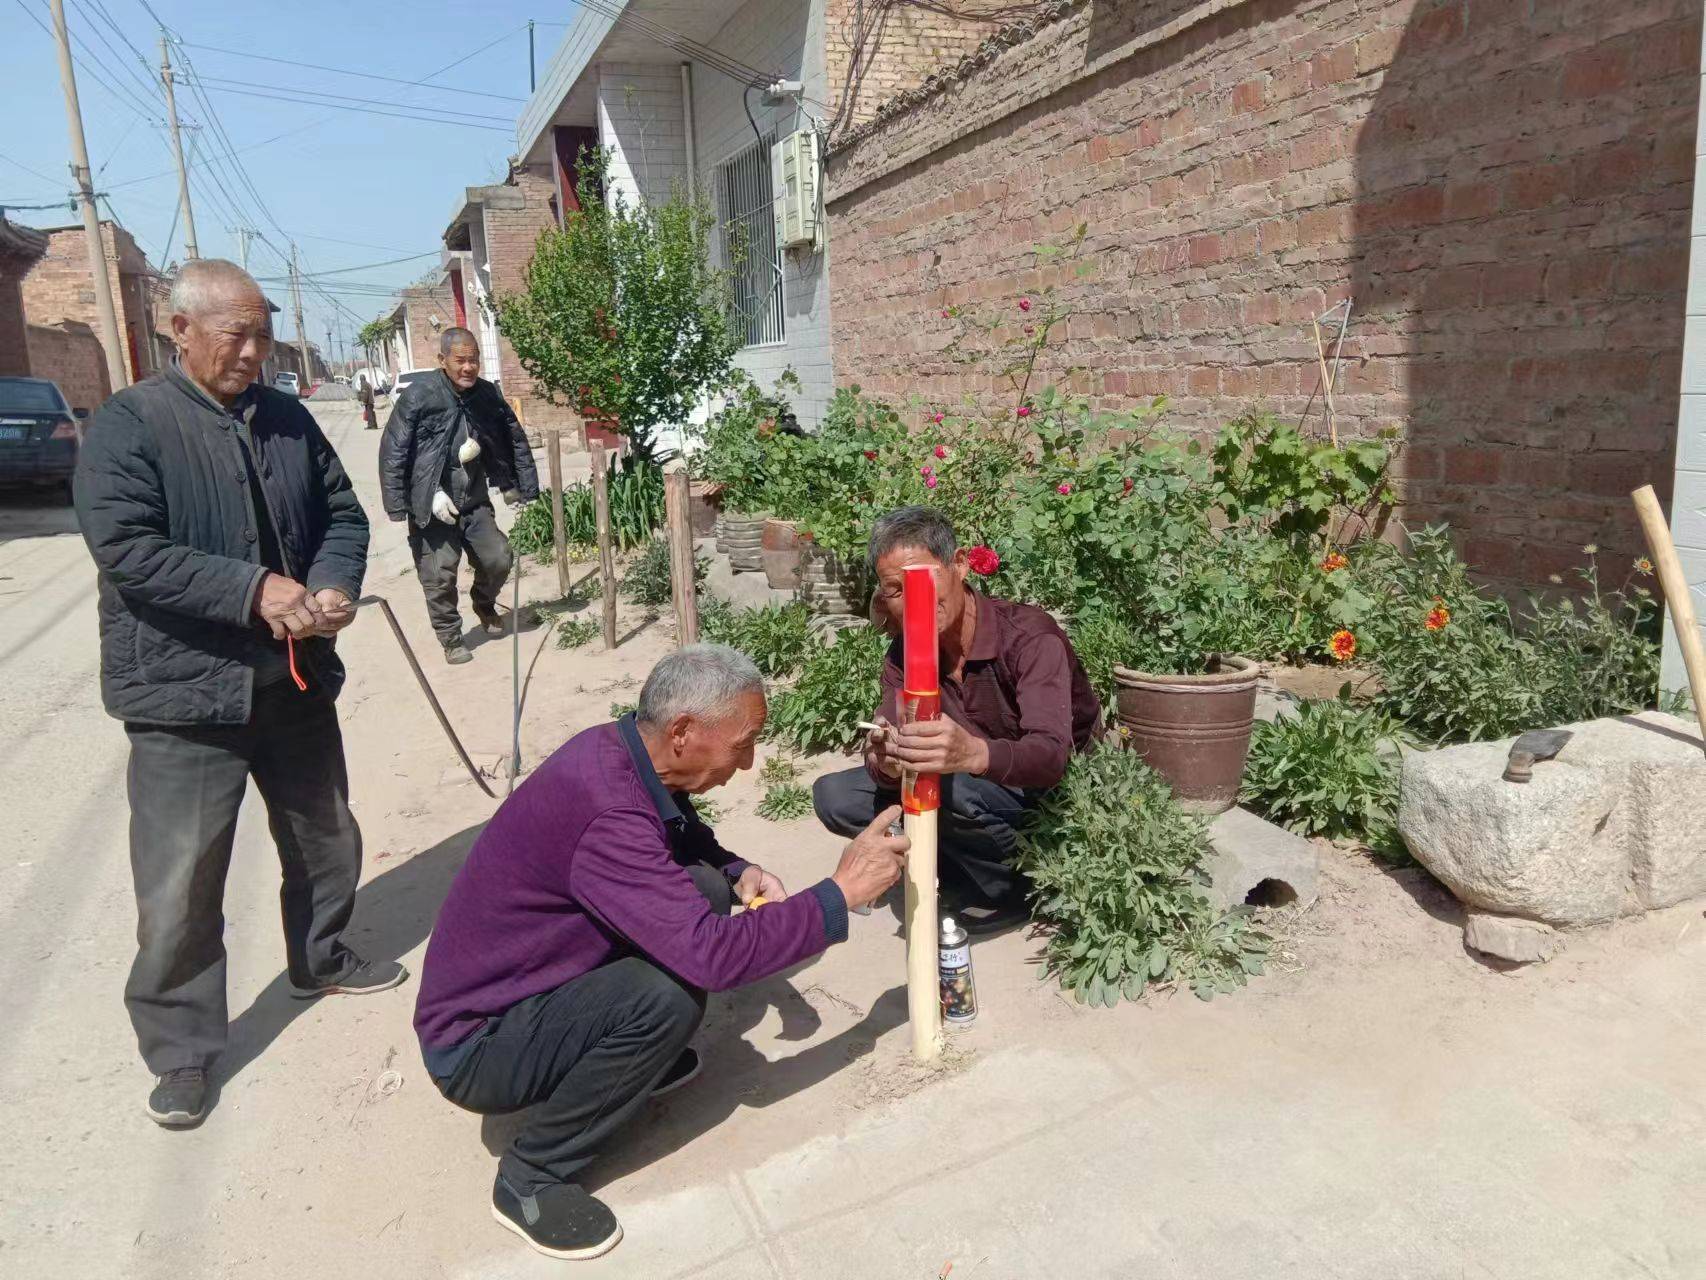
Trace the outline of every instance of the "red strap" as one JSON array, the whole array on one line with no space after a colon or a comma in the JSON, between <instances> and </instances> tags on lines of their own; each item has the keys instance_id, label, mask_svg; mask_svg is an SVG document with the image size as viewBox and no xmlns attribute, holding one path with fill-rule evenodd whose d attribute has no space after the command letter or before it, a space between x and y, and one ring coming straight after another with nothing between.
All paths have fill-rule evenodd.
<instances>
[{"instance_id":1,"label":"red strap","mask_svg":"<svg viewBox=\"0 0 1706 1280\"><path fill-rule=\"evenodd\" d=\"M290 674L298 690L304 692L308 691L308 685L299 672L296 660L296 651L293 637L287 637L287 655Z\"/></svg>"}]
</instances>

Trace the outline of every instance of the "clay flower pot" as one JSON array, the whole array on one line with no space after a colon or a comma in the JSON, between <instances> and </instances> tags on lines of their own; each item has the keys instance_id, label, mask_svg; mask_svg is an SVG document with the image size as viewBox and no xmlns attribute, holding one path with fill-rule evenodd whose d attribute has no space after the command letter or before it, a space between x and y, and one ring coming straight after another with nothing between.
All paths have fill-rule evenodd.
<instances>
[{"instance_id":1,"label":"clay flower pot","mask_svg":"<svg viewBox=\"0 0 1706 1280\"><path fill-rule=\"evenodd\" d=\"M799 586L802 554L810 538L801 535L794 522L769 517L763 525L761 560L768 584L773 589L792 590Z\"/></svg>"},{"instance_id":2,"label":"clay flower pot","mask_svg":"<svg viewBox=\"0 0 1706 1280\"><path fill-rule=\"evenodd\" d=\"M757 572L763 569L762 555L764 527L767 517L740 513L723 513L723 533L726 551L729 556L731 567L737 572Z\"/></svg>"},{"instance_id":3,"label":"clay flower pot","mask_svg":"<svg viewBox=\"0 0 1706 1280\"><path fill-rule=\"evenodd\" d=\"M1128 746L1167 780L1180 804L1186 811L1214 815L1233 807L1238 797L1250 741L1259 668L1255 662L1239 656L1221 656L1211 661L1208 672L1198 675L1153 674L1115 667L1117 717Z\"/></svg>"},{"instance_id":4,"label":"clay flower pot","mask_svg":"<svg viewBox=\"0 0 1706 1280\"><path fill-rule=\"evenodd\" d=\"M859 575L843 566L835 555L808 542L804 548L799 575L799 596L814 614L833 617L849 616L859 617L865 614L865 591Z\"/></svg>"}]
</instances>

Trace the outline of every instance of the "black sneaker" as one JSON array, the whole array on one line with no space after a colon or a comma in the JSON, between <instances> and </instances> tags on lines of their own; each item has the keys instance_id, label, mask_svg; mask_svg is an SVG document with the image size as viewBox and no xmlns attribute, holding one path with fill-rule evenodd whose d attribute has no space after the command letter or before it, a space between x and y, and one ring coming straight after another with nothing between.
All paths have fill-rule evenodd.
<instances>
[{"instance_id":1,"label":"black sneaker","mask_svg":"<svg viewBox=\"0 0 1706 1280\"><path fill-rule=\"evenodd\" d=\"M560 1260L589 1260L609 1252L622 1240L623 1231L611 1209L576 1184L560 1183L546 1185L527 1195L518 1194L500 1174L493 1189L492 1213L495 1220L527 1241L536 1251Z\"/></svg>"},{"instance_id":2,"label":"black sneaker","mask_svg":"<svg viewBox=\"0 0 1706 1280\"><path fill-rule=\"evenodd\" d=\"M460 639L444 644L444 653L447 664L454 665L460 665L472 661L473 655L465 646Z\"/></svg>"},{"instance_id":3,"label":"black sneaker","mask_svg":"<svg viewBox=\"0 0 1706 1280\"><path fill-rule=\"evenodd\" d=\"M307 999L329 994L368 994L391 989L400 985L410 977L405 967L394 961L361 961L344 977L330 984L310 989L292 987L292 995L299 999Z\"/></svg>"},{"instance_id":4,"label":"black sneaker","mask_svg":"<svg viewBox=\"0 0 1706 1280\"><path fill-rule=\"evenodd\" d=\"M206 1116L207 1073L202 1067L184 1067L171 1070L159 1076L146 1104L147 1115L160 1126L170 1128L187 1128L197 1126Z\"/></svg>"},{"instance_id":5,"label":"black sneaker","mask_svg":"<svg viewBox=\"0 0 1706 1280\"><path fill-rule=\"evenodd\" d=\"M676 1090L690 1082L701 1073L701 1058L693 1048L685 1048L651 1092L650 1097L655 1098L663 1096Z\"/></svg>"}]
</instances>

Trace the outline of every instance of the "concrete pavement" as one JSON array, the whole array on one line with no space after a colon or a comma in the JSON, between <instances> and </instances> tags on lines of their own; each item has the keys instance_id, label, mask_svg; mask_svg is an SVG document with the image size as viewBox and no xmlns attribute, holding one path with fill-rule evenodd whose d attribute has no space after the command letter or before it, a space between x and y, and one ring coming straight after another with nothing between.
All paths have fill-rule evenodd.
<instances>
[{"instance_id":1,"label":"concrete pavement","mask_svg":"<svg viewBox=\"0 0 1706 1280\"><path fill-rule=\"evenodd\" d=\"M1287 919L1277 972L1210 1006L1182 997L1106 1012L1073 1007L1031 965L1035 944L1011 934L975 951L984 1013L942 1072L919 1073L905 1059L902 947L893 917L878 911L819 962L712 1003L701 1041L708 1069L696 1085L658 1104L593 1178L626 1224L625 1243L600 1263L566 1266L531 1254L489 1220L486 1196L508 1125L463 1114L440 1099L421 1070L409 1025L415 989L303 1005L285 998L273 850L254 796L243 814L227 897L233 1031L218 1108L199 1131L167 1134L141 1115L147 1085L120 1001L134 924L125 848L124 733L98 709L92 567L64 512L0 498L0 599L8 624L0 659L0 797L7 818L0 873L0 1096L12 1140L0 1148L0 1275L26 1277L533 1277L934 1280L951 1261L953 1280L1121 1277L1609 1278L1706 1276L1706 1104L1700 1082L1706 927L1696 903L1580 939L1550 966L1506 974L1463 952L1454 904L1425 878L1329 855L1319 904ZM342 646L353 676L341 707L368 861L351 941L416 968L436 906L491 803L463 779L379 618L361 617ZM508 647L481 643L467 668L439 666L399 529L378 516L371 434L345 405L316 406L376 520L371 589L391 597L472 751L493 758L507 745ZM541 650L529 695L524 751L529 762L625 700L669 636L625 610L618 652ZM757 789L746 780L725 789L723 838L800 887L824 873L838 845L807 821L778 827L752 815ZM555 594L552 575L533 569L528 594Z\"/></svg>"}]
</instances>

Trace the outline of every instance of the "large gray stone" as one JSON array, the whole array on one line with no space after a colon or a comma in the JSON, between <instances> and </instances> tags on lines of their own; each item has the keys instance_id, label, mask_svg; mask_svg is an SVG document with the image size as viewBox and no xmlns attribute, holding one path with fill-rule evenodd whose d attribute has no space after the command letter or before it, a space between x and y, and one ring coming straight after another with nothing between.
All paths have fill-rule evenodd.
<instances>
[{"instance_id":1,"label":"large gray stone","mask_svg":"<svg viewBox=\"0 0 1706 1280\"><path fill-rule=\"evenodd\" d=\"M1695 728L1676 717L1651 712L1567 726L1574 735L1555 760L1538 764L1528 784L1505 783L1502 776L1512 739L1408 755L1403 764L1398 827L1411 853L1465 903L1488 911L1531 918L1563 926L1597 923L1706 894L1706 756Z\"/></svg>"},{"instance_id":2,"label":"large gray stone","mask_svg":"<svg viewBox=\"0 0 1706 1280\"><path fill-rule=\"evenodd\" d=\"M1291 901L1310 902L1317 897L1319 868L1316 844L1237 806L1214 817L1207 832L1212 852L1204 867L1212 881L1211 897L1225 908L1242 904L1260 887L1256 900L1260 905L1283 905Z\"/></svg>"}]
</instances>

